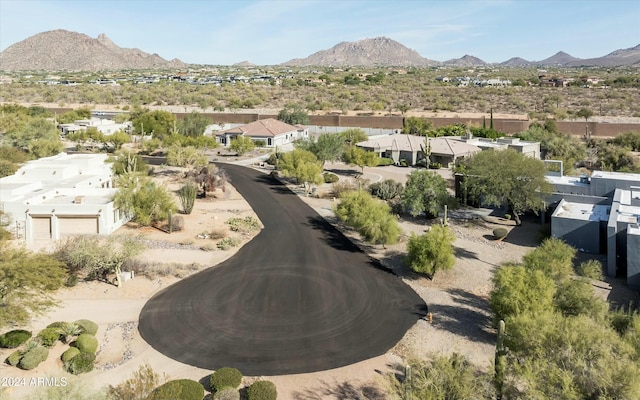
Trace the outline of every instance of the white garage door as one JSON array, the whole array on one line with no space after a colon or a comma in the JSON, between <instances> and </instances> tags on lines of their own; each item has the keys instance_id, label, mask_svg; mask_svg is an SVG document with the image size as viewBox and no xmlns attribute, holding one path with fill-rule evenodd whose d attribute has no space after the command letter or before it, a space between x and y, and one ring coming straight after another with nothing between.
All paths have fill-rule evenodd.
<instances>
[{"instance_id":1,"label":"white garage door","mask_svg":"<svg viewBox=\"0 0 640 400\"><path fill-rule=\"evenodd\" d=\"M51 221L50 217L32 217L31 222L31 228L33 235L33 239L38 240L47 239L51 239Z\"/></svg>"},{"instance_id":2,"label":"white garage door","mask_svg":"<svg viewBox=\"0 0 640 400\"><path fill-rule=\"evenodd\" d=\"M73 235L94 234L98 233L98 217L82 217L58 217L58 229L60 237L64 237Z\"/></svg>"}]
</instances>

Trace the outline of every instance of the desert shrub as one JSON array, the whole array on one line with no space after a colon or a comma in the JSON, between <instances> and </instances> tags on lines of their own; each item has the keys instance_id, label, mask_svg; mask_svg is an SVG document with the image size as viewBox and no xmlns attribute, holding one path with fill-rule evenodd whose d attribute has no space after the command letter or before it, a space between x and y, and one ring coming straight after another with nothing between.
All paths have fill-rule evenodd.
<instances>
[{"instance_id":1,"label":"desert shrub","mask_svg":"<svg viewBox=\"0 0 640 400\"><path fill-rule=\"evenodd\" d=\"M206 251L214 251L217 247L218 246L211 243L206 243L200 246L200 248L201 250Z\"/></svg>"},{"instance_id":2,"label":"desert shrub","mask_svg":"<svg viewBox=\"0 0 640 400\"><path fill-rule=\"evenodd\" d=\"M72 346L78 348L81 352L88 353L95 353L98 348L98 340L92 335L84 333L77 337L75 342L72 343Z\"/></svg>"},{"instance_id":3,"label":"desert shrub","mask_svg":"<svg viewBox=\"0 0 640 400\"><path fill-rule=\"evenodd\" d=\"M181 216L173 216L171 220L172 224L171 230L174 232L182 231L184 228L184 218Z\"/></svg>"},{"instance_id":4,"label":"desert shrub","mask_svg":"<svg viewBox=\"0 0 640 400\"><path fill-rule=\"evenodd\" d=\"M248 400L277 400L277 390L275 384L270 381L257 381L248 388L247 395Z\"/></svg>"},{"instance_id":5,"label":"desert shrub","mask_svg":"<svg viewBox=\"0 0 640 400\"><path fill-rule=\"evenodd\" d=\"M589 278L595 280L603 280L603 275L601 262L597 260L589 260L579 264L576 271L578 275Z\"/></svg>"},{"instance_id":6,"label":"desert shrub","mask_svg":"<svg viewBox=\"0 0 640 400\"><path fill-rule=\"evenodd\" d=\"M80 349L73 347L71 347L65 351L61 356L61 360L65 363L69 362L72 359L81 353Z\"/></svg>"},{"instance_id":7,"label":"desert shrub","mask_svg":"<svg viewBox=\"0 0 640 400\"><path fill-rule=\"evenodd\" d=\"M408 163L407 160L403 159L399 160L399 166L404 167L408 167Z\"/></svg>"},{"instance_id":8,"label":"desert shrub","mask_svg":"<svg viewBox=\"0 0 640 400\"><path fill-rule=\"evenodd\" d=\"M130 378L120 383L116 386L109 385L107 389L108 398L111 400L146 400L150 395L161 383L166 382L166 374L162 376L154 371L146 362L137 369Z\"/></svg>"},{"instance_id":9,"label":"desert shrub","mask_svg":"<svg viewBox=\"0 0 640 400\"><path fill-rule=\"evenodd\" d=\"M58 329L65 327L68 323L64 321L58 321L51 323L48 326L47 324L47 328L60 328Z\"/></svg>"},{"instance_id":10,"label":"desert shrub","mask_svg":"<svg viewBox=\"0 0 640 400\"><path fill-rule=\"evenodd\" d=\"M13 352L5 359L5 363L6 363L11 366L17 366L24 353L20 350L17 350Z\"/></svg>"},{"instance_id":11,"label":"desert shrub","mask_svg":"<svg viewBox=\"0 0 640 400\"><path fill-rule=\"evenodd\" d=\"M219 369L212 374L210 378L210 385L211 389L214 393L223 389L224 388L236 388L240 385L242 378L242 374L239 370L234 368L225 367Z\"/></svg>"},{"instance_id":12,"label":"desert shrub","mask_svg":"<svg viewBox=\"0 0 640 400\"><path fill-rule=\"evenodd\" d=\"M213 397L214 400L240 400L240 392L235 388L224 388L214 394Z\"/></svg>"},{"instance_id":13,"label":"desert shrub","mask_svg":"<svg viewBox=\"0 0 640 400\"><path fill-rule=\"evenodd\" d=\"M494 238L498 240L503 238L506 237L508 232L506 228L497 228L493 230L493 234Z\"/></svg>"},{"instance_id":14,"label":"desert shrub","mask_svg":"<svg viewBox=\"0 0 640 400\"><path fill-rule=\"evenodd\" d=\"M278 157L275 153L271 153L268 159L266 160L267 164L272 165L276 165L277 161L278 161Z\"/></svg>"},{"instance_id":15,"label":"desert shrub","mask_svg":"<svg viewBox=\"0 0 640 400\"><path fill-rule=\"evenodd\" d=\"M97 333L98 329L98 325L94 322L89 320L83 319L73 322L81 328L82 332L82 333L86 333L91 335L95 335Z\"/></svg>"},{"instance_id":16,"label":"desert shrub","mask_svg":"<svg viewBox=\"0 0 640 400\"><path fill-rule=\"evenodd\" d=\"M37 346L30 350L25 353L20 360L18 364L18 367L25 370L30 370L37 367L40 363L46 360L49 352L47 348L42 346Z\"/></svg>"},{"instance_id":17,"label":"desert shrub","mask_svg":"<svg viewBox=\"0 0 640 400\"><path fill-rule=\"evenodd\" d=\"M82 373L86 373L92 371L94 367L94 363L96 356L94 353L79 352L81 353L79 354L69 360L67 363L63 364L64 370L72 374L77 375Z\"/></svg>"},{"instance_id":18,"label":"desert shrub","mask_svg":"<svg viewBox=\"0 0 640 400\"><path fill-rule=\"evenodd\" d=\"M191 214L194 206L198 190L197 186L193 182L189 182L181 187L177 192L178 197L182 206L183 212L186 214Z\"/></svg>"},{"instance_id":19,"label":"desert shrub","mask_svg":"<svg viewBox=\"0 0 640 400\"><path fill-rule=\"evenodd\" d=\"M379 157L377 161L377 166L384 166L393 165L394 163L393 159L388 158L384 157Z\"/></svg>"},{"instance_id":20,"label":"desert shrub","mask_svg":"<svg viewBox=\"0 0 640 400\"><path fill-rule=\"evenodd\" d=\"M323 179L324 183L334 183L339 181L339 177L335 174L331 173L324 173L323 175Z\"/></svg>"},{"instance_id":21,"label":"desert shrub","mask_svg":"<svg viewBox=\"0 0 640 400\"><path fill-rule=\"evenodd\" d=\"M37 336L38 341L44 346L49 347L53 346L60 338L60 328L49 328L49 327L40 331Z\"/></svg>"},{"instance_id":22,"label":"desert shrub","mask_svg":"<svg viewBox=\"0 0 640 400\"><path fill-rule=\"evenodd\" d=\"M374 183L369 186L369 192L374 196L386 201L393 199L399 196L403 192L404 188L403 184L392 179L388 179L383 181Z\"/></svg>"},{"instance_id":23,"label":"desert shrub","mask_svg":"<svg viewBox=\"0 0 640 400\"><path fill-rule=\"evenodd\" d=\"M179 380L174 380L167 382L153 390L147 400L167 400L171 399L190 400L202 400L204 396L204 387L198 382L187 379L181 379Z\"/></svg>"},{"instance_id":24,"label":"desert shrub","mask_svg":"<svg viewBox=\"0 0 640 400\"><path fill-rule=\"evenodd\" d=\"M264 140L255 140L254 142L256 147L265 147L266 145L266 141Z\"/></svg>"},{"instance_id":25,"label":"desert shrub","mask_svg":"<svg viewBox=\"0 0 640 400\"><path fill-rule=\"evenodd\" d=\"M236 232L243 233L243 234L258 230L261 228L261 224L255 217L251 216L247 216L243 218L237 217L231 218L224 223L230 226L230 230Z\"/></svg>"},{"instance_id":26,"label":"desert shrub","mask_svg":"<svg viewBox=\"0 0 640 400\"><path fill-rule=\"evenodd\" d=\"M74 274L70 274L65 282L65 286L68 287L72 287L76 286L79 280L78 276Z\"/></svg>"},{"instance_id":27,"label":"desert shrub","mask_svg":"<svg viewBox=\"0 0 640 400\"><path fill-rule=\"evenodd\" d=\"M332 187L332 191L334 196L339 198L343 196L346 192L354 191L358 189L358 185L354 182L347 180L342 180L337 182L333 183Z\"/></svg>"},{"instance_id":28,"label":"desert shrub","mask_svg":"<svg viewBox=\"0 0 640 400\"><path fill-rule=\"evenodd\" d=\"M219 228L217 229L213 229L209 232L205 234L211 239L218 240L218 239L222 239L226 237L228 233L227 229L223 228Z\"/></svg>"},{"instance_id":29,"label":"desert shrub","mask_svg":"<svg viewBox=\"0 0 640 400\"><path fill-rule=\"evenodd\" d=\"M238 245L239 244L239 240L235 238L231 237L227 237L217 242L217 245L218 249L223 250L228 250Z\"/></svg>"},{"instance_id":30,"label":"desert shrub","mask_svg":"<svg viewBox=\"0 0 640 400\"><path fill-rule=\"evenodd\" d=\"M15 348L21 345L31 338L32 334L31 332L24 330L13 330L0 335L0 347L5 348Z\"/></svg>"},{"instance_id":31,"label":"desert shrub","mask_svg":"<svg viewBox=\"0 0 640 400\"><path fill-rule=\"evenodd\" d=\"M438 169L442 168L442 164L438 162L433 162L429 164L429 169Z\"/></svg>"}]
</instances>

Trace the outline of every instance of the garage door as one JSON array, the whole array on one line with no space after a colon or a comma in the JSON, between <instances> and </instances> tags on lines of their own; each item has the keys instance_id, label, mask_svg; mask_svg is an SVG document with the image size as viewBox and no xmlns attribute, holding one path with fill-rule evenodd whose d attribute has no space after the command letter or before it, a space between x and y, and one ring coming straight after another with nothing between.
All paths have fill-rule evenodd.
<instances>
[{"instance_id":1,"label":"garage door","mask_svg":"<svg viewBox=\"0 0 640 400\"><path fill-rule=\"evenodd\" d=\"M58 229L60 238L73 235L94 234L98 233L98 217L58 217Z\"/></svg>"},{"instance_id":2,"label":"garage door","mask_svg":"<svg viewBox=\"0 0 640 400\"><path fill-rule=\"evenodd\" d=\"M31 222L32 233L35 240L51 239L51 221L50 217L32 217Z\"/></svg>"}]
</instances>

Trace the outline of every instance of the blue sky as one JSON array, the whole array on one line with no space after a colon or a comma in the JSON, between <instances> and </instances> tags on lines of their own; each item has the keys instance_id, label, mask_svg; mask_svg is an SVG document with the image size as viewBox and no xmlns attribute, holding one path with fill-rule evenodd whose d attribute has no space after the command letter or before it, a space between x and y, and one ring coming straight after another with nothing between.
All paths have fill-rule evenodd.
<instances>
[{"instance_id":1,"label":"blue sky","mask_svg":"<svg viewBox=\"0 0 640 400\"><path fill-rule=\"evenodd\" d=\"M217 1L201 0L170 1L156 0L0 0L0 50L40 32L62 28L95 37L103 32L119 47L138 48L149 53L156 53L166 59L178 58L188 63L217 64L227 65L246 60L259 65L279 64L294 58L302 58L320 50L328 49L340 42L384 36L399 42L429 59L443 61L469 54L490 62L501 62L515 56L537 62L562 50L578 58L599 57L617 49L633 47L640 44L640 0L607 0L593 1L571 0L451 0L447 1L413 0L386 1L316 0Z\"/></svg>"}]
</instances>

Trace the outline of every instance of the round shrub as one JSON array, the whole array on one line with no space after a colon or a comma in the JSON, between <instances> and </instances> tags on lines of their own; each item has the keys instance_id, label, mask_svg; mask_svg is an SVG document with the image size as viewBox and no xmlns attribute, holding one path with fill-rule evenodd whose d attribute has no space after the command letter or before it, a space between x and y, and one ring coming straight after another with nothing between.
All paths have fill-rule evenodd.
<instances>
[{"instance_id":1,"label":"round shrub","mask_svg":"<svg viewBox=\"0 0 640 400\"><path fill-rule=\"evenodd\" d=\"M57 321L48 325L47 328L56 328L61 329L59 328L64 328L68 323L63 321Z\"/></svg>"},{"instance_id":2,"label":"round shrub","mask_svg":"<svg viewBox=\"0 0 640 400\"><path fill-rule=\"evenodd\" d=\"M494 238L498 240L503 238L506 237L508 232L506 228L497 228L493 230L493 234Z\"/></svg>"},{"instance_id":3,"label":"round shrub","mask_svg":"<svg viewBox=\"0 0 640 400\"><path fill-rule=\"evenodd\" d=\"M18 363L18 367L25 370L30 370L38 366L42 362L46 360L49 352L47 348L42 346L37 346L24 354Z\"/></svg>"},{"instance_id":4,"label":"round shrub","mask_svg":"<svg viewBox=\"0 0 640 400\"><path fill-rule=\"evenodd\" d=\"M60 332L59 328L49 328L49 327L42 330L38 333L37 338L41 344L47 347L51 347L59 340L60 336Z\"/></svg>"},{"instance_id":5,"label":"round shrub","mask_svg":"<svg viewBox=\"0 0 640 400\"><path fill-rule=\"evenodd\" d=\"M377 161L377 166L384 166L393 165L394 163L393 159L384 157L379 157Z\"/></svg>"},{"instance_id":6,"label":"round shrub","mask_svg":"<svg viewBox=\"0 0 640 400\"><path fill-rule=\"evenodd\" d=\"M82 333L72 344L72 346L78 348L81 352L88 353L95 353L98 348L98 342L95 336L86 333Z\"/></svg>"},{"instance_id":7,"label":"round shrub","mask_svg":"<svg viewBox=\"0 0 640 400\"><path fill-rule=\"evenodd\" d=\"M187 379L176 380L170 381L154 389L147 399L148 400L167 400L171 399L190 400L202 400L204 396L204 387L198 382Z\"/></svg>"},{"instance_id":8,"label":"round shrub","mask_svg":"<svg viewBox=\"0 0 640 400\"><path fill-rule=\"evenodd\" d=\"M24 330L12 330L0 336L0 347L5 348L15 348L21 345L31 338L32 334L31 332Z\"/></svg>"},{"instance_id":9,"label":"round shrub","mask_svg":"<svg viewBox=\"0 0 640 400\"><path fill-rule=\"evenodd\" d=\"M217 392L213 395L213 399L216 400L240 400L240 393L237 389L233 388L223 388L223 389Z\"/></svg>"},{"instance_id":10,"label":"round shrub","mask_svg":"<svg viewBox=\"0 0 640 400\"><path fill-rule=\"evenodd\" d=\"M17 366L19 362L23 355L23 353L21 350L17 350L13 352L5 359L5 363L6 363L11 366Z\"/></svg>"},{"instance_id":11,"label":"round shrub","mask_svg":"<svg viewBox=\"0 0 640 400\"><path fill-rule=\"evenodd\" d=\"M238 388L241 382L242 378L242 374L239 370L234 368L225 367L219 369L212 374L210 378L210 386L213 393L215 393L225 388Z\"/></svg>"},{"instance_id":12,"label":"round shrub","mask_svg":"<svg viewBox=\"0 0 640 400\"><path fill-rule=\"evenodd\" d=\"M98 329L98 325L94 322L89 320L83 319L74 322L75 324L79 326L82 332L82 333L86 333L91 335L95 335L97 333Z\"/></svg>"},{"instance_id":13,"label":"round shrub","mask_svg":"<svg viewBox=\"0 0 640 400\"><path fill-rule=\"evenodd\" d=\"M247 395L247 400L277 400L277 390L275 384L270 381L257 381L248 388Z\"/></svg>"},{"instance_id":14,"label":"round shrub","mask_svg":"<svg viewBox=\"0 0 640 400\"><path fill-rule=\"evenodd\" d=\"M74 347L71 347L65 351L61 356L61 360L65 363L69 362L72 359L76 356L80 354L81 352L80 350Z\"/></svg>"},{"instance_id":15,"label":"round shrub","mask_svg":"<svg viewBox=\"0 0 640 400\"><path fill-rule=\"evenodd\" d=\"M323 175L323 179L325 183L333 183L338 181L339 179L339 178L336 174L330 173L324 173Z\"/></svg>"},{"instance_id":16,"label":"round shrub","mask_svg":"<svg viewBox=\"0 0 640 400\"><path fill-rule=\"evenodd\" d=\"M81 352L69 360L68 362L64 363L64 369L68 372L75 375L92 371L94 367L94 363L96 356L92 353L85 353Z\"/></svg>"}]
</instances>

